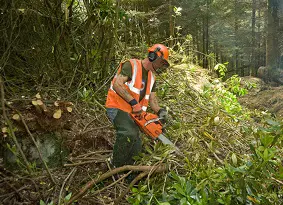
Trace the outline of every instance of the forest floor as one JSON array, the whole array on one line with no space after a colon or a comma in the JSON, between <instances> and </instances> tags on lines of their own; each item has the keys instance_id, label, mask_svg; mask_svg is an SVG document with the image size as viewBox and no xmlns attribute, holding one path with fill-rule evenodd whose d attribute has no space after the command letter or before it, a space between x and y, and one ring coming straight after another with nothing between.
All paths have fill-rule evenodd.
<instances>
[{"instance_id":1,"label":"forest floor","mask_svg":"<svg viewBox=\"0 0 283 205\"><path fill-rule=\"evenodd\" d=\"M249 90L248 94L245 95L239 98L239 102L244 106L250 109L255 109L272 113L278 117L281 118L283 117L283 86L274 86L274 84L268 84L264 83L261 79L252 77L245 77L241 79L244 82L254 83L258 86L257 87L250 90Z\"/></svg>"},{"instance_id":2,"label":"forest floor","mask_svg":"<svg viewBox=\"0 0 283 205\"><path fill-rule=\"evenodd\" d=\"M64 163L62 167L50 168L51 173L57 185L53 185L46 171L41 171L35 168L32 175L23 175L19 172L9 170L5 168L2 156L0 154L0 205L19 204L39 204L40 200L45 201L40 204L58 204L58 202L68 201L70 197L69 192L71 190L78 193L84 185L96 179L102 174L107 172L112 169L109 164L114 138L114 131L112 126L106 116L104 111L99 110L84 104L78 105L81 109L76 109L70 114L63 114L59 120L41 113L37 113L30 105L32 103L24 103L20 102L11 104L22 114L23 118L27 119L26 123L28 128L39 136L47 132L60 131L61 136L64 136L65 145L70 151L69 155ZM257 87L248 92L250 93L238 99L241 104L251 109L256 109L264 111L269 111L280 117L283 117L283 86L279 87L273 87L264 83L259 78L244 77L243 82L257 83ZM91 196L86 196L81 199L79 204L84 205L114 204L113 199L119 198L127 188L128 184L121 182L117 182L117 178L112 177L108 179L98 183L90 190ZM208 82L207 71L198 70L196 76L199 76L192 85L196 90L201 90L201 82L204 83ZM15 131L15 134L21 135L27 131L24 127ZM121 200L119 204L128 204L126 200ZM2 137L1 144L4 144L7 139Z\"/></svg>"}]
</instances>

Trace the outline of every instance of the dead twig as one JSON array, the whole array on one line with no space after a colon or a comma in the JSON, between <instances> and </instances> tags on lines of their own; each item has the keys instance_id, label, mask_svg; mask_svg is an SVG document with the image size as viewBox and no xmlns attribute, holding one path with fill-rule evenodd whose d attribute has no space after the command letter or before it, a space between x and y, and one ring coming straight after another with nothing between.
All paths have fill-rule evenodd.
<instances>
[{"instance_id":1,"label":"dead twig","mask_svg":"<svg viewBox=\"0 0 283 205\"><path fill-rule=\"evenodd\" d=\"M21 198L21 195L19 195L19 192L23 190L28 188L27 184L26 186L24 186L16 190L17 189L13 189L14 191L10 193L2 195L0 195L0 198L9 197L15 194L18 194Z\"/></svg>"},{"instance_id":2,"label":"dead twig","mask_svg":"<svg viewBox=\"0 0 283 205\"><path fill-rule=\"evenodd\" d=\"M97 130L109 128L112 126L109 125L105 125L107 126L98 127L83 131L79 133L79 135L83 135L89 132L91 132Z\"/></svg>"},{"instance_id":3,"label":"dead twig","mask_svg":"<svg viewBox=\"0 0 283 205\"><path fill-rule=\"evenodd\" d=\"M59 195L58 204L59 205L61 204L61 198L63 190L65 185L67 181L77 170L76 166L75 168L73 168L69 174L63 182L62 186L61 187ZM64 197L65 196L62 197L63 199Z\"/></svg>"},{"instance_id":4,"label":"dead twig","mask_svg":"<svg viewBox=\"0 0 283 205\"><path fill-rule=\"evenodd\" d=\"M283 185L283 182L273 177L270 178L272 179L278 183L282 185Z\"/></svg>"},{"instance_id":5,"label":"dead twig","mask_svg":"<svg viewBox=\"0 0 283 205\"><path fill-rule=\"evenodd\" d=\"M102 151L97 151L88 153L81 155L80 155L75 158L80 158L87 157L91 155L93 155L103 153L110 153L113 151L111 150L100 150Z\"/></svg>"},{"instance_id":6,"label":"dead twig","mask_svg":"<svg viewBox=\"0 0 283 205\"><path fill-rule=\"evenodd\" d=\"M90 160L92 161L87 161L81 162L70 164L64 164L64 167L69 167L82 165L86 164L95 163L101 163L106 161L104 160Z\"/></svg>"},{"instance_id":7,"label":"dead twig","mask_svg":"<svg viewBox=\"0 0 283 205\"><path fill-rule=\"evenodd\" d=\"M157 168L153 166L141 166L125 165L127 166L120 167L112 170L101 175L98 179L89 181L84 187L79 190L79 192L75 193L73 197L67 202L67 205L69 205L73 203L76 200L83 196L87 191L89 189L94 185L110 177L111 176L120 172L128 171L132 170L133 171L137 171L148 172L156 168L155 172L163 172L167 170L167 168L165 165L157 167Z\"/></svg>"}]
</instances>

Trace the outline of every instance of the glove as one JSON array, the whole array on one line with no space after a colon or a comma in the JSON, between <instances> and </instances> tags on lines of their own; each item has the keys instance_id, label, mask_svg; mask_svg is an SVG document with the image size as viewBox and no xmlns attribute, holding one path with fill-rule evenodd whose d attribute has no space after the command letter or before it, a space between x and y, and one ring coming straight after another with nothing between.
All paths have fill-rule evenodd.
<instances>
[{"instance_id":1,"label":"glove","mask_svg":"<svg viewBox=\"0 0 283 205\"><path fill-rule=\"evenodd\" d=\"M129 104L131 105L132 109L132 113L137 114L143 113L142 112L142 106L134 99L130 101Z\"/></svg>"},{"instance_id":2,"label":"glove","mask_svg":"<svg viewBox=\"0 0 283 205\"><path fill-rule=\"evenodd\" d=\"M160 119L163 124L167 121L168 115L167 110L163 108L162 108L158 111L157 115L158 113L159 118L162 118Z\"/></svg>"}]
</instances>

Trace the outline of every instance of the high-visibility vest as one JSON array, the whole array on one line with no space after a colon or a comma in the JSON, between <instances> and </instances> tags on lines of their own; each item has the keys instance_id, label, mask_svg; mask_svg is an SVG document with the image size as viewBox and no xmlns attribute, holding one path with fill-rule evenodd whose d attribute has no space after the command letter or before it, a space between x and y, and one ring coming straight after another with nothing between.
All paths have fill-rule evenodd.
<instances>
[{"instance_id":1,"label":"high-visibility vest","mask_svg":"<svg viewBox=\"0 0 283 205\"><path fill-rule=\"evenodd\" d=\"M149 101L149 97L153 86L155 81L155 77L153 73L150 71L148 71L148 76L147 81L146 92L144 98L139 102L140 94L142 88L143 90L142 79L142 65L141 60L133 59L132 59L128 61L130 61L132 68L132 76L131 80L125 83L124 85L126 89L133 97L135 99L140 103L142 107L142 110L146 111ZM131 105L120 96L116 92L113 88L114 83L122 68L122 64L120 64L120 67L117 72L111 83L110 89L109 89L106 102L106 107L109 108L117 108L124 111L129 113L133 111Z\"/></svg>"}]
</instances>

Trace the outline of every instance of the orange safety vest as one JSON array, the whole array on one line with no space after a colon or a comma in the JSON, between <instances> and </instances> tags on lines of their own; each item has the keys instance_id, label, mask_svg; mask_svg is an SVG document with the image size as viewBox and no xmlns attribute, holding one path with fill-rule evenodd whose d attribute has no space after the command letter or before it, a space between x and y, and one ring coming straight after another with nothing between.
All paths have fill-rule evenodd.
<instances>
[{"instance_id":1,"label":"orange safety vest","mask_svg":"<svg viewBox=\"0 0 283 205\"><path fill-rule=\"evenodd\" d=\"M155 81L155 77L153 73L150 71L148 71L148 75L146 91L144 98L139 102L140 94L140 92L142 88L142 65L141 60L133 59L132 59L128 61L130 61L132 68L132 76L131 81L126 82L124 85L127 90L133 97L135 99L141 104L142 108L142 110L146 111L149 101L149 97L153 86ZM120 96L119 96L113 88L113 85L118 75L121 71L122 67L122 63L121 63L116 75L113 79L107 96L106 105L107 108L117 108L124 111L129 113L133 111L131 105Z\"/></svg>"}]
</instances>

